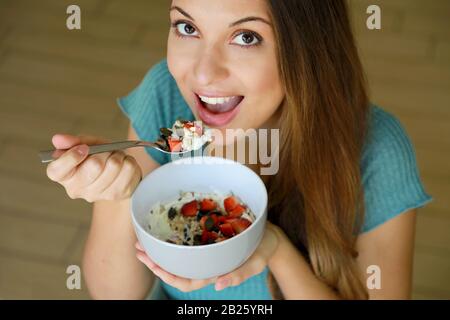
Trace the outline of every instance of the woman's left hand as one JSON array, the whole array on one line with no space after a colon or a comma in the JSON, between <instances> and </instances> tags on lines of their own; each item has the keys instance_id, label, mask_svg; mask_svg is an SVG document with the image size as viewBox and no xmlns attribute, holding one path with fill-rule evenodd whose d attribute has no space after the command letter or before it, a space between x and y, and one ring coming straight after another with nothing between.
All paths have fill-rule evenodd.
<instances>
[{"instance_id":1,"label":"woman's left hand","mask_svg":"<svg viewBox=\"0 0 450 320\"><path fill-rule=\"evenodd\" d=\"M137 258L143 263L157 276L163 281L169 285L178 289L183 292L187 292L199 289L205 286L215 282L215 290L221 290L231 286L237 286L249 278L262 272L274 255L281 239L278 232L283 232L278 227L267 221L265 231L262 239L258 247L252 255L243 265L229 273L213 278L202 280L196 280L179 277L172 274L164 270L153 262L145 252L140 244L136 242L137 254Z\"/></svg>"}]
</instances>

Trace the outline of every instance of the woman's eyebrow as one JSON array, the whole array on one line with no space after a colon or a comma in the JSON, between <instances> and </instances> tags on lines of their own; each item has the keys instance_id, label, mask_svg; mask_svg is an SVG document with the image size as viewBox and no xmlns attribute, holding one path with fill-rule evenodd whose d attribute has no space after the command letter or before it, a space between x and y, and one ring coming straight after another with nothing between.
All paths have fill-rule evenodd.
<instances>
[{"instance_id":1,"label":"woman's eyebrow","mask_svg":"<svg viewBox=\"0 0 450 320\"><path fill-rule=\"evenodd\" d=\"M273 26L272 25L270 22L263 18L254 16L250 16L238 20L230 24L229 27L233 27L240 24L247 22L254 21L260 21L269 25L269 26ZM193 21L195 21L195 19L185 11L179 7L177 6L172 6L169 11L175 10Z\"/></svg>"},{"instance_id":2,"label":"woman's eyebrow","mask_svg":"<svg viewBox=\"0 0 450 320\"><path fill-rule=\"evenodd\" d=\"M272 25L270 22L263 18L254 16L250 16L245 18L244 18L230 24L229 27L233 27L239 24L246 23L244 22L256 21L260 21L269 25L269 26L273 26Z\"/></svg>"},{"instance_id":3,"label":"woman's eyebrow","mask_svg":"<svg viewBox=\"0 0 450 320\"><path fill-rule=\"evenodd\" d=\"M193 21L195 21L195 19L185 11L179 7L177 6L172 6L169 11L169 12L173 10L177 10L179 12L183 15L192 20Z\"/></svg>"}]
</instances>

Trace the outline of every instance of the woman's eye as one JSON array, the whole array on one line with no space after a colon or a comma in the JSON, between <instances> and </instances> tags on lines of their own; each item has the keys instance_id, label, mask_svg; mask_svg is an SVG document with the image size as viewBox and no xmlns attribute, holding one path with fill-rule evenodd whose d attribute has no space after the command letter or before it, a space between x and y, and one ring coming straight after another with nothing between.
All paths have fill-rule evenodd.
<instances>
[{"instance_id":1,"label":"woman's eye","mask_svg":"<svg viewBox=\"0 0 450 320\"><path fill-rule=\"evenodd\" d=\"M198 34L198 33L195 28L191 25L187 23L182 22L177 24L176 23L177 32L182 35L185 36L197 36Z\"/></svg>"},{"instance_id":2,"label":"woman's eye","mask_svg":"<svg viewBox=\"0 0 450 320\"><path fill-rule=\"evenodd\" d=\"M243 46L250 46L259 44L261 41L259 37L255 34L250 32L244 32L239 34L233 39L232 43L237 44Z\"/></svg>"}]
</instances>

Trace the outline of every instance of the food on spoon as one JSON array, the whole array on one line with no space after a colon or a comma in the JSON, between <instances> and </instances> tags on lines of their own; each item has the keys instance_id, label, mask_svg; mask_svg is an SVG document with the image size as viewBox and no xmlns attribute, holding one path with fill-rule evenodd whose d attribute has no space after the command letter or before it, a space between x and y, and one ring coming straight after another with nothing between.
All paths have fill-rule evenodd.
<instances>
[{"instance_id":1,"label":"food on spoon","mask_svg":"<svg viewBox=\"0 0 450 320\"><path fill-rule=\"evenodd\" d=\"M203 125L202 121L192 121L182 120L178 119L173 125L172 128L160 128L160 136L156 143L164 150L170 152L183 152L197 150L201 148L206 143L212 140L210 129Z\"/></svg>"}]
</instances>

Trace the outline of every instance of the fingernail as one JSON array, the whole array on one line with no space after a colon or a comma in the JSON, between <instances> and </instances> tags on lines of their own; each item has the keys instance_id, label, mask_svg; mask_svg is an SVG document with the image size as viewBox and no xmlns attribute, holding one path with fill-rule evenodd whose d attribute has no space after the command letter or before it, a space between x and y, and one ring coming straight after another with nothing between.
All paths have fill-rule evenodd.
<instances>
[{"instance_id":1,"label":"fingernail","mask_svg":"<svg viewBox=\"0 0 450 320\"><path fill-rule=\"evenodd\" d=\"M141 242L136 242L135 245L135 247L139 250L143 251L143 246L139 243Z\"/></svg>"},{"instance_id":2,"label":"fingernail","mask_svg":"<svg viewBox=\"0 0 450 320\"><path fill-rule=\"evenodd\" d=\"M80 145L75 148L75 151L81 156L83 156L87 154L89 149L89 147L87 145L83 144L84 145Z\"/></svg>"}]
</instances>

